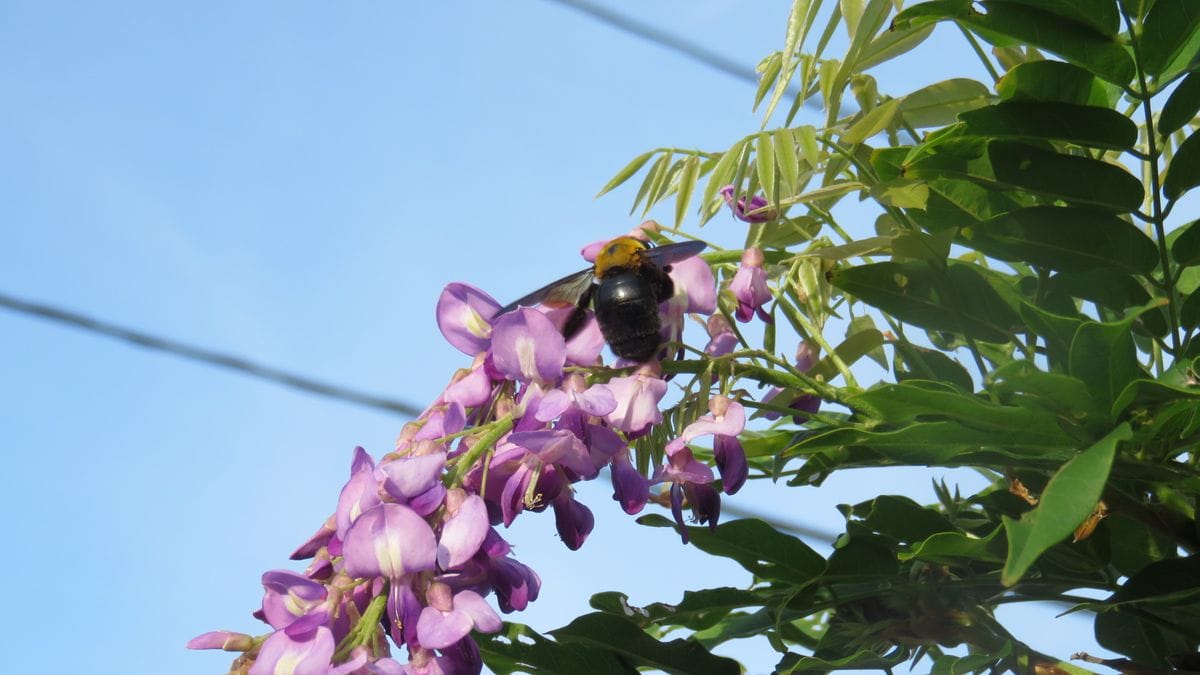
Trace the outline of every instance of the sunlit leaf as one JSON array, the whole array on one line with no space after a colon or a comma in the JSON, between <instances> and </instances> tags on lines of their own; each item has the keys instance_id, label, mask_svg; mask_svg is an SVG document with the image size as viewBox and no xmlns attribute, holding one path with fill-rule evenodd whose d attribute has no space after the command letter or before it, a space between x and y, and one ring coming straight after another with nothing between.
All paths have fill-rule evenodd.
<instances>
[{"instance_id":1,"label":"sunlit leaf","mask_svg":"<svg viewBox=\"0 0 1200 675\"><path fill-rule=\"evenodd\" d=\"M582 644L611 652L638 665L673 672L700 672L739 675L740 669L737 661L714 655L694 641L682 639L657 641L635 624L621 617L601 612L594 612L577 617L570 624L549 632L560 643Z\"/></svg>"},{"instance_id":2,"label":"sunlit leaf","mask_svg":"<svg viewBox=\"0 0 1200 675\"><path fill-rule=\"evenodd\" d=\"M679 228L682 224L691 200L691 197L697 183L700 170L700 157L696 155L691 155L683 161L683 165L678 178L678 187L676 193L675 226Z\"/></svg>"},{"instance_id":3,"label":"sunlit leaf","mask_svg":"<svg viewBox=\"0 0 1200 675\"><path fill-rule=\"evenodd\" d=\"M1072 64L1053 60L1041 60L1021 64L1004 74L995 86L1002 100L1058 102L1103 107L1109 107L1114 101L1115 95L1121 93L1118 87L1104 84L1088 71Z\"/></svg>"},{"instance_id":4,"label":"sunlit leaf","mask_svg":"<svg viewBox=\"0 0 1200 675\"><path fill-rule=\"evenodd\" d=\"M709 554L732 559L759 577L797 584L802 584L823 572L825 568L825 559L799 539L780 532L763 521L755 519L742 519L721 523L714 532L706 527L688 527L689 537L692 544ZM660 515L652 514L638 517L639 524L655 527L675 528L675 523Z\"/></svg>"},{"instance_id":5,"label":"sunlit leaf","mask_svg":"<svg viewBox=\"0 0 1200 675\"><path fill-rule=\"evenodd\" d=\"M891 99L873 109L852 125L841 137L841 141L848 145L854 145L860 143L882 131L891 123L901 102L899 99Z\"/></svg>"},{"instance_id":6,"label":"sunlit leaf","mask_svg":"<svg viewBox=\"0 0 1200 675\"><path fill-rule=\"evenodd\" d=\"M1018 520L1003 517L1009 548L1001 579L1004 585L1011 586L1017 583L1043 552L1063 540L1090 514L1102 495L1118 444L1133 437L1128 423L1123 423L1108 435L1062 466L1053 476L1042 492L1038 506Z\"/></svg>"},{"instance_id":7,"label":"sunlit leaf","mask_svg":"<svg viewBox=\"0 0 1200 675\"><path fill-rule=\"evenodd\" d=\"M956 122L957 114L987 105L991 98L988 88L977 81L965 78L955 78L929 85L901 98L897 112L904 122L915 128L947 125Z\"/></svg>"},{"instance_id":8,"label":"sunlit leaf","mask_svg":"<svg viewBox=\"0 0 1200 675\"><path fill-rule=\"evenodd\" d=\"M880 34L869 44L864 48L858 61L858 66L861 71L865 71L873 67L905 53L919 45L932 34L934 26L930 24L922 27L897 29L886 31Z\"/></svg>"},{"instance_id":9,"label":"sunlit leaf","mask_svg":"<svg viewBox=\"0 0 1200 675\"><path fill-rule=\"evenodd\" d=\"M648 161L657 151L648 151L636 157L632 160L623 168L597 193L596 197L603 195L621 185L645 165Z\"/></svg>"}]
</instances>

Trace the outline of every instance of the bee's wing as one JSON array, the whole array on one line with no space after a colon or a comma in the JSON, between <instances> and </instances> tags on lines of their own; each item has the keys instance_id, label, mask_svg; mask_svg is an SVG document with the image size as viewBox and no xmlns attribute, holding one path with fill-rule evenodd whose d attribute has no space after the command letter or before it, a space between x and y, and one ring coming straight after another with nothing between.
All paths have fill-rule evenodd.
<instances>
[{"instance_id":1,"label":"bee's wing","mask_svg":"<svg viewBox=\"0 0 1200 675\"><path fill-rule=\"evenodd\" d=\"M664 245L647 249L643 254L647 259L660 267L689 258L703 251L707 246L706 242L691 240Z\"/></svg>"},{"instance_id":2,"label":"bee's wing","mask_svg":"<svg viewBox=\"0 0 1200 675\"><path fill-rule=\"evenodd\" d=\"M496 316L515 310L520 306L531 307L540 303L545 304L555 304L576 305L591 286L593 282L593 268L590 267L555 281L507 305L499 310Z\"/></svg>"}]
</instances>

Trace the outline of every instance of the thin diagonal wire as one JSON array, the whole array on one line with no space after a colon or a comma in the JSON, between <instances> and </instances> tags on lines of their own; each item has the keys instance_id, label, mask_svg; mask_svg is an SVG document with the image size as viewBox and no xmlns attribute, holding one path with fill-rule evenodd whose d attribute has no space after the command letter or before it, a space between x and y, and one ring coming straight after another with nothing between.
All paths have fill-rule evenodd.
<instances>
[{"instance_id":1,"label":"thin diagonal wire","mask_svg":"<svg viewBox=\"0 0 1200 675\"><path fill-rule=\"evenodd\" d=\"M257 363L245 358L156 336L53 306L21 299L0 293L0 306L27 315L67 325L93 333L104 335L143 347L168 353L185 359L202 362L319 395L410 417L421 414L421 409L410 404L319 381L311 378Z\"/></svg>"}]
</instances>

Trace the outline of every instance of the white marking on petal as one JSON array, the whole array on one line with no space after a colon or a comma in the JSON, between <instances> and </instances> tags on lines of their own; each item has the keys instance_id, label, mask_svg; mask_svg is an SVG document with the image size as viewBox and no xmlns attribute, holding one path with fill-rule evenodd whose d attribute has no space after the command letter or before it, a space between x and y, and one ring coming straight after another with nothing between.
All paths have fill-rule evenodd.
<instances>
[{"instance_id":1,"label":"white marking on petal","mask_svg":"<svg viewBox=\"0 0 1200 675\"><path fill-rule=\"evenodd\" d=\"M515 342L515 351L517 355L521 373L529 380L537 379L538 374L535 357L535 341L529 336L524 335L517 338Z\"/></svg>"},{"instance_id":2,"label":"white marking on petal","mask_svg":"<svg viewBox=\"0 0 1200 675\"><path fill-rule=\"evenodd\" d=\"M471 334L479 338L486 338L490 335L491 327L474 308L466 305L465 312L464 325Z\"/></svg>"}]
</instances>

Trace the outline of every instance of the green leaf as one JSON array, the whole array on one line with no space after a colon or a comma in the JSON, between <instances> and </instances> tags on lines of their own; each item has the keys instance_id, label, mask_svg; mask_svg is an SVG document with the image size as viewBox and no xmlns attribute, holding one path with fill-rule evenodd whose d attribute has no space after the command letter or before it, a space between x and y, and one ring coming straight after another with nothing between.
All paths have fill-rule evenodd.
<instances>
[{"instance_id":1,"label":"green leaf","mask_svg":"<svg viewBox=\"0 0 1200 675\"><path fill-rule=\"evenodd\" d=\"M799 188L799 158L792 129L783 128L773 133L773 145L775 160L779 170L781 188L785 195L794 195Z\"/></svg>"},{"instance_id":2,"label":"green leaf","mask_svg":"<svg viewBox=\"0 0 1200 675\"><path fill-rule=\"evenodd\" d=\"M926 380L948 383L967 393L974 391L973 379L964 367L956 360L939 351L913 345L907 342L898 341L892 343L895 351L895 363L894 367L897 381L902 382L915 379Z\"/></svg>"},{"instance_id":3,"label":"green leaf","mask_svg":"<svg viewBox=\"0 0 1200 675\"><path fill-rule=\"evenodd\" d=\"M988 255L1008 261L1018 261L1063 271L1085 271L1099 267L1135 273L1148 273L1158 262L1157 249L1153 241L1134 225L1110 213L1065 207L1035 206L1009 212L972 226L962 233L970 245Z\"/></svg>"},{"instance_id":4,"label":"green leaf","mask_svg":"<svg viewBox=\"0 0 1200 675\"><path fill-rule=\"evenodd\" d=\"M893 237L870 237L852 241L846 244L831 246L815 246L796 256L801 258L806 257L820 258L826 260L844 260L868 255L882 251L889 251L893 240Z\"/></svg>"},{"instance_id":5,"label":"green leaf","mask_svg":"<svg viewBox=\"0 0 1200 675\"><path fill-rule=\"evenodd\" d=\"M1150 299L1150 295L1140 283L1132 276L1115 273L1111 268L1097 268L1089 270L1059 273L1050 278L1045 285L1045 292L1049 294L1057 293L1094 302L1105 307L1120 311L1128 307L1145 305Z\"/></svg>"},{"instance_id":6,"label":"green leaf","mask_svg":"<svg viewBox=\"0 0 1200 675\"><path fill-rule=\"evenodd\" d=\"M981 108L961 114L960 118L965 125L967 133L982 136L1061 140L1091 147L1124 150L1132 148L1137 141L1138 129L1132 121L1114 110L1098 107L1055 102L1012 100Z\"/></svg>"},{"instance_id":7,"label":"green leaf","mask_svg":"<svg viewBox=\"0 0 1200 675\"><path fill-rule=\"evenodd\" d=\"M1141 48L1142 65L1148 75L1160 75L1167 67L1189 44L1195 31L1200 28L1200 4L1190 0L1158 0L1143 21L1139 44Z\"/></svg>"},{"instance_id":8,"label":"green leaf","mask_svg":"<svg viewBox=\"0 0 1200 675\"><path fill-rule=\"evenodd\" d=\"M739 159L745 151L746 140L744 139L735 144L720 157L709 176L702 198L702 207L707 208L714 202L720 188L731 183Z\"/></svg>"},{"instance_id":9,"label":"green leaf","mask_svg":"<svg viewBox=\"0 0 1200 675\"><path fill-rule=\"evenodd\" d=\"M769 119L785 93L794 73L797 62L796 56L806 37L810 22L809 12L810 0L793 0L792 7L788 17L784 47L781 51L782 57L781 69L772 94L764 115L764 120Z\"/></svg>"},{"instance_id":10,"label":"green leaf","mask_svg":"<svg viewBox=\"0 0 1200 675\"><path fill-rule=\"evenodd\" d=\"M1112 407L1112 416L1117 416L1131 405L1150 406L1185 399L1200 399L1200 387L1175 385L1163 381L1140 378L1128 383L1115 400Z\"/></svg>"},{"instance_id":11,"label":"green leaf","mask_svg":"<svg viewBox=\"0 0 1200 675\"><path fill-rule=\"evenodd\" d=\"M974 80L965 78L955 78L932 84L907 95L901 98L897 112L904 122L915 128L946 126L955 122L958 114L987 105L992 97L986 86Z\"/></svg>"},{"instance_id":12,"label":"green leaf","mask_svg":"<svg viewBox=\"0 0 1200 675\"><path fill-rule=\"evenodd\" d=\"M1200 325L1200 293L1193 293L1188 295L1184 301L1180 310L1179 321L1184 328L1190 330Z\"/></svg>"},{"instance_id":13,"label":"green leaf","mask_svg":"<svg viewBox=\"0 0 1200 675\"><path fill-rule=\"evenodd\" d=\"M1008 541L1008 554L1000 579L1005 586L1015 585L1042 553L1061 541L1091 514L1102 495L1115 454L1118 442L1131 439L1132 433L1128 423L1123 423L1105 437L1062 466L1047 483L1037 507L1017 520L1005 516L1003 519Z\"/></svg>"},{"instance_id":14,"label":"green leaf","mask_svg":"<svg viewBox=\"0 0 1200 675\"><path fill-rule=\"evenodd\" d=\"M798 204L804 204L816 201L829 200L834 201L848 193L865 189L867 186L862 183L851 181L834 183L812 190L798 196L782 199L779 204L781 208Z\"/></svg>"},{"instance_id":15,"label":"green leaf","mask_svg":"<svg viewBox=\"0 0 1200 675\"><path fill-rule=\"evenodd\" d=\"M983 1L987 14L971 13L958 21L979 31L984 38L995 43L997 33L1057 54L1067 61L1083 67L1104 79L1121 86L1128 84L1136 74L1134 63L1127 50L1117 41L1115 32L1102 33L1087 25L1050 13L1053 9L1039 2L1037 7L1019 5L1011 2ZM1094 12L1096 1L1080 3L1080 12ZM1054 2L1060 8L1067 3Z\"/></svg>"},{"instance_id":16,"label":"green leaf","mask_svg":"<svg viewBox=\"0 0 1200 675\"><path fill-rule=\"evenodd\" d=\"M1200 132L1193 132L1180 144L1170 162L1162 187L1163 194L1170 200L1174 200L1187 191L1200 184Z\"/></svg>"},{"instance_id":17,"label":"green leaf","mask_svg":"<svg viewBox=\"0 0 1200 675\"><path fill-rule=\"evenodd\" d=\"M830 657L824 658L787 653L773 671L777 675L788 675L792 673L802 673L825 672L832 670L857 669L869 669L889 672L909 658L908 652L902 649L896 650L885 656L866 649L861 649L849 655L841 658Z\"/></svg>"},{"instance_id":18,"label":"green leaf","mask_svg":"<svg viewBox=\"0 0 1200 675\"><path fill-rule=\"evenodd\" d=\"M825 559L799 539L780 532L761 520L753 519L742 519L722 523L714 532L707 527L687 527L691 543L708 554L733 559L757 577L800 585L821 574L825 568ZM639 524L655 527L676 528L675 523L658 514L649 514L636 519Z\"/></svg>"},{"instance_id":19,"label":"green leaf","mask_svg":"<svg viewBox=\"0 0 1200 675\"><path fill-rule=\"evenodd\" d=\"M1059 315L1023 300L1018 308L1022 319L1030 329L1045 340L1051 367L1066 368L1069 361L1069 352L1071 344L1078 329L1083 323L1080 318Z\"/></svg>"},{"instance_id":20,"label":"green leaf","mask_svg":"<svg viewBox=\"0 0 1200 675\"><path fill-rule=\"evenodd\" d=\"M988 145L989 158L997 181L1028 190L1048 197L1082 205L1090 205L1122 211L1136 210L1142 204L1144 193L1141 181L1121 166L1083 156L1068 155L1042 149L1023 143L1004 141L991 141Z\"/></svg>"},{"instance_id":21,"label":"green leaf","mask_svg":"<svg viewBox=\"0 0 1200 675\"><path fill-rule=\"evenodd\" d=\"M655 162L645 176L637 194L630 213L634 213L645 198L646 201L643 213L653 206L654 194L665 179L669 169L672 156L672 152L663 152Z\"/></svg>"},{"instance_id":22,"label":"green leaf","mask_svg":"<svg viewBox=\"0 0 1200 675\"><path fill-rule=\"evenodd\" d=\"M635 624L620 617L601 612L594 612L577 617L570 624L549 632L558 642L580 644L609 651L639 666L660 669L669 673L711 673L740 675L740 667L735 660L713 655L697 642L683 639L660 641L654 639ZM586 666L583 671L592 672Z\"/></svg>"},{"instance_id":23,"label":"green leaf","mask_svg":"<svg viewBox=\"0 0 1200 675\"><path fill-rule=\"evenodd\" d=\"M611 651L579 644L566 644L547 639L525 625L506 622L498 634L486 634L478 633L474 636L484 661L492 672L502 675L517 672L533 672L554 675L571 675L581 672L596 673L602 675L635 675L638 671Z\"/></svg>"},{"instance_id":24,"label":"green leaf","mask_svg":"<svg viewBox=\"0 0 1200 675\"><path fill-rule=\"evenodd\" d=\"M676 195L675 220L675 227L681 227L695 187L698 180L700 168L700 159L698 155L691 155L683 161L683 165L678 177L678 187Z\"/></svg>"},{"instance_id":25,"label":"green leaf","mask_svg":"<svg viewBox=\"0 0 1200 675\"><path fill-rule=\"evenodd\" d=\"M883 336L877 329L872 328L853 333L833 350L846 366L850 366L861 358L880 348L883 343ZM814 377L818 377L828 382L838 375L839 371L830 356L825 356L805 374Z\"/></svg>"},{"instance_id":26,"label":"green leaf","mask_svg":"<svg viewBox=\"0 0 1200 675\"><path fill-rule=\"evenodd\" d=\"M996 545L1002 527L997 527L985 537L977 537L958 532L940 532L930 536L907 551L898 553L899 560L904 561L915 559L942 564L956 564L961 562L964 558L984 562L1000 562L1004 560L1003 548Z\"/></svg>"},{"instance_id":27,"label":"green leaf","mask_svg":"<svg viewBox=\"0 0 1200 675\"><path fill-rule=\"evenodd\" d=\"M963 333L988 342L1005 342L1011 329L1017 322L1017 318L984 279L964 265L952 265L944 279L922 262L884 262L843 269L834 269L829 282L849 294L906 322L928 329Z\"/></svg>"},{"instance_id":28,"label":"green leaf","mask_svg":"<svg viewBox=\"0 0 1200 675\"><path fill-rule=\"evenodd\" d=\"M769 202L777 203L775 192L775 161L771 136L768 132L760 132L757 137L755 164L759 182Z\"/></svg>"},{"instance_id":29,"label":"green leaf","mask_svg":"<svg viewBox=\"0 0 1200 675\"><path fill-rule=\"evenodd\" d=\"M956 231L952 229L947 229L932 235L921 232L904 232L894 237L892 251L894 256L929 262L938 267L944 266L949 253Z\"/></svg>"},{"instance_id":30,"label":"green leaf","mask_svg":"<svg viewBox=\"0 0 1200 675\"><path fill-rule=\"evenodd\" d=\"M1200 264L1200 220L1196 220L1181 227L1171 243L1170 251L1174 260L1182 266L1190 266Z\"/></svg>"},{"instance_id":31,"label":"green leaf","mask_svg":"<svg viewBox=\"0 0 1200 675\"><path fill-rule=\"evenodd\" d=\"M1083 381L1099 404L1112 409L1125 388L1135 380L1146 376L1137 359L1137 354L1130 327L1141 311L1131 313L1118 323L1082 322L1071 343L1068 369L1070 375ZM1147 307L1162 305L1166 299L1162 299Z\"/></svg>"},{"instance_id":32,"label":"green leaf","mask_svg":"<svg viewBox=\"0 0 1200 675\"><path fill-rule=\"evenodd\" d=\"M823 155L817 142L816 129L811 125L804 125L794 129L798 138L800 150L804 159L811 167L815 167L819 165Z\"/></svg>"},{"instance_id":33,"label":"green leaf","mask_svg":"<svg viewBox=\"0 0 1200 675\"><path fill-rule=\"evenodd\" d=\"M869 44L864 48L858 60L858 67L860 71L864 71L907 52L919 45L932 34L935 25L931 24L917 28L894 28L879 35Z\"/></svg>"},{"instance_id":34,"label":"green leaf","mask_svg":"<svg viewBox=\"0 0 1200 675\"><path fill-rule=\"evenodd\" d=\"M862 315L852 319L847 325L846 336L848 338L861 333L873 331L878 332L874 321L870 315ZM870 358L882 368L887 369L888 365L886 355L882 347L883 337L881 333L881 344L875 348L868 351L865 355Z\"/></svg>"},{"instance_id":35,"label":"green leaf","mask_svg":"<svg viewBox=\"0 0 1200 675\"><path fill-rule=\"evenodd\" d=\"M1042 437L1044 444L1053 445L1068 441L1053 414L1033 409L997 405L949 387L930 382L911 381L898 384L884 384L848 398L846 404L860 413L889 424L899 424L916 420L949 419L968 427L1007 434L1020 427L1024 433ZM1004 439L997 439L996 444L1002 444Z\"/></svg>"},{"instance_id":36,"label":"green leaf","mask_svg":"<svg viewBox=\"0 0 1200 675\"><path fill-rule=\"evenodd\" d=\"M755 69L759 74L759 82L756 90L753 107L752 109L756 109L763 99L768 91L774 86L780 73L782 65L782 52L774 52L763 59Z\"/></svg>"},{"instance_id":37,"label":"green leaf","mask_svg":"<svg viewBox=\"0 0 1200 675\"><path fill-rule=\"evenodd\" d=\"M1171 597L1193 593L1200 584L1200 557L1194 555L1187 558L1163 560L1149 565L1127 580L1123 586L1105 602L1113 608L1098 614L1095 624L1096 639L1101 646L1127 656L1148 667L1171 668L1167 656L1194 652L1197 621L1195 599L1170 601Z\"/></svg>"},{"instance_id":38,"label":"green leaf","mask_svg":"<svg viewBox=\"0 0 1200 675\"><path fill-rule=\"evenodd\" d=\"M854 507L853 514L862 516L861 523L873 531L897 540L902 543L911 543L920 542L937 533L948 533L957 530L947 518L932 507L927 508L907 497L894 495L882 495L874 499Z\"/></svg>"},{"instance_id":39,"label":"green leaf","mask_svg":"<svg viewBox=\"0 0 1200 675\"><path fill-rule=\"evenodd\" d=\"M1101 33L1110 37L1116 36L1120 28L1120 17L1115 0L1005 0L1037 8L1086 25Z\"/></svg>"},{"instance_id":40,"label":"green leaf","mask_svg":"<svg viewBox=\"0 0 1200 675\"><path fill-rule=\"evenodd\" d=\"M639 155L632 160L613 177L596 195L597 198L609 192L622 184L644 166L648 161L657 151L653 150Z\"/></svg>"},{"instance_id":41,"label":"green leaf","mask_svg":"<svg viewBox=\"0 0 1200 675\"><path fill-rule=\"evenodd\" d=\"M605 592L594 594L588 603L595 609L620 616L643 627L654 625L684 626L692 630L704 630L714 625L736 608L765 606L767 599L760 592L727 587L685 592L681 601L674 603L655 603L641 607L632 606L626 594L619 592Z\"/></svg>"},{"instance_id":42,"label":"green leaf","mask_svg":"<svg viewBox=\"0 0 1200 675\"><path fill-rule=\"evenodd\" d=\"M1000 396L1005 403L1010 403L1019 397L1022 405L1033 404L1070 419L1077 419L1087 416L1098 416L1107 418L1107 410L1098 407L1086 383L1080 379L1063 374L1042 371L1029 361L1013 361L992 372L990 389Z\"/></svg>"},{"instance_id":43,"label":"green leaf","mask_svg":"<svg viewBox=\"0 0 1200 675\"><path fill-rule=\"evenodd\" d=\"M901 101L900 99L891 99L873 109L864 115L849 128L841 137L842 144L854 145L862 142L887 128L892 122Z\"/></svg>"},{"instance_id":44,"label":"green leaf","mask_svg":"<svg viewBox=\"0 0 1200 675\"><path fill-rule=\"evenodd\" d=\"M1187 75L1177 86L1168 99L1159 116L1157 130L1158 134L1164 137L1182 128L1193 120L1200 109L1200 72L1192 72Z\"/></svg>"},{"instance_id":45,"label":"green leaf","mask_svg":"<svg viewBox=\"0 0 1200 675\"><path fill-rule=\"evenodd\" d=\"M905 178L899 178L875 184L871 189L871 194L880 204L897 208L912 209L924 209L929 197L929 186L925 181Z\"/></svg>"},{"instance_id":46,"label":"green leaf","mask_svg":"<svg viewBox=\"0 0 1200 675\"><path fill-rule=\"evenodd\" d=\"M1003 75L996 85L997 92L1002 100L1057 102L1090 106L1110 107L1114 100L1109 87L1119 94L1119 89L1102 84L1089 72L1072 64L1051 60L1040 60L1020 64Z\"/></svg>"}]
</instances>

